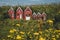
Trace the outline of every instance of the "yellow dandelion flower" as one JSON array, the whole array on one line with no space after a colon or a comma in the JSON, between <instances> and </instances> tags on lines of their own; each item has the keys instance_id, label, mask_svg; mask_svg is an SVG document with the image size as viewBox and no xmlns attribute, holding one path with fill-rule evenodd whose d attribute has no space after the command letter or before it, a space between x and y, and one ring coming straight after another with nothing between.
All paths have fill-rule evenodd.
<instances>
[{"instance_id":1,"label":"yellow dandelion flower","mask_svg":"<svg viewBox=\"0 0 60 40\"><path fill-rule=\"evenodd\" d=\"M52 38L52 40L56 40L56 38Z\"/></svg>"},{"instance_id":2,"label":"yellow dandelion flower","mask_svg":"<svg viewBox=\"0 0 60 40\"><path fill-rule=\"evenodd\" d=\"M48 32L50 31L46 30L44 31Z\"/></svg>"},{"instance_id":3,"label":"yellow dandelion flower","mask_svg":"<svg viewBox=\"0 0 60 40\"><path fill-rule=\"evenodd\" d=\"M59 38L59 35L56 35L57 38Z\"/></svg>"},{"instance_id":4,"label":"yellow dandelion flower","mask_svg":"<svg viewBox=\"0 0 60 40\"><path fill-rule=\"evenodd\" d=\"M55 35L52 35L52 37L55 37Z\"/></svg>"},{"instance_id":5,"label":"yellow dandelion flower","mask_svg":"<svg viewBox=\"0 0 60 40\"><path fill-rule=\"evenodd\" d=\"M32 38L32 36L29 37Z\"/></svg>"},{"instance_id":6,"label":"yellow dandelion flower","mask_svg":"<svg viewBox=\"0 0 60 40\"><path fill-rule=\"evenodd\" d=\"M46 34L44 35L47 37L50 35Z\"/></svg>"},{"instance_id":7,"label":"yellow dandelion flower","mask_svg":"<svg viewBox=\"0 0 60 40\"><path fill-rule=\"evenodd\" d=\"M40 36L39 40L45 40L45 38L41 37Z\"/></svg>"},{"instance_id":8,"label":"yellow dandelion flower","mask_svg":"<svg viewBox=\"0 0 60 40\"><path fill-rule=\"evenodd\" d=\"M60 35L60 33L57 34Z\"/></svg>"},{"instance_id":9,"label":"yellow dandelion flower","mask_svg":"<svg viewBox=\"0 0 60 40\"><path fill-rule=\"evenodd\" d=\"M53 21L51 20L47 20L47 22L53 23Z\"/></svg>"},{"instance_id":10,"label":"yellow dandelion flower","mask_svg":"<svg viewBox=\"0 0 60 40\"><path fill-rule=\"evenodd\" d=\"M11 37L11 35L6 36L9 37Z\"/></svg>"},{"instance_id":11,"label":"yellow dandelion flower","mask_svg":"<svg viewBox=\"0 0 60 40\"><path fill-rule=\"evenodd\" d=\"M42 31L39 31L40 34L42 34Z\"/></svg>"},{"instance_id":12,"label":"yellow dandelion flower","mask_svg":"<svg viewBox=\"0 0 60 40\"><path fill-rule=\"evenodd\" d=\"M19 33L24 34L25 32L20 31L22 32Z\"/></svg>"},{"instance_id":13,"label":"yellow dandelion flower","mask_svg":"<svg viewBox=\"0 0 60 40\"><path fill-rule=\"evenodd\" d=\"M48 20L46 21L50 24L48 25L53 25L53 21L52 20Z\"/></svg>"},{"instance_id":14,"label":"yellow dandelion flower","mask_svg":"<svg viewBox=\"0 0 60 40\"><path fill-rule=\"evenodd\" d=\"M15 29L13 29L13 31L18 31Z\"/></svg>"},{"instance_id":15,"label":"yellow dandelion flower","mask_svg":"<svg viewBox=\"0 0 60 40\"><path fill-rule=\"evenodd\" d=\"M29 34L30 34L30 32L26 33Z\"/></svg>"},{"instance_id":16,"label":"yellow dandelion flower","mask_svg":"<svg viewBox=\"0 0 60 40\"><path fill-rule=\"evenodd\" d=\"M50 28L49 28L50 31L54 29Z\"/></svg>"},{"instance_id":17,"label":"yellow dandelion flower","mask_svg":"<svg viewBox=\"0 0 60 40\"><path fill-rule=\"evenodd\" d=\"M20 24L16 24L16 26L20 27Z\"/></svg>"},{"instance_id":18,"label":"yellow dandelion flower","mask_svg":"<svg viewBox=\"0 0 60 40\"><path fill-rule=\"evenodd\" d=\"M55 30L56 32L60 32L60 30Z\"/></svg>"},{"instance_id":19,"label":"yellow dandelion flower","mask_svg":"<svg viewBox=\"0 0 60 40\"><path fill-rule=\"evenodd\" d=\"M17 35L16 39L21 39L21 36L19 35Z\"/></svg>"},{"instance_id":20,"label":"yellow dandelion flower","mask_svg":"<svg viewBox=\"0 0 60 40\"><path fill-rule=\"evenodd\" d=\"M24 38L21 39L24 40Z\"/></svg>"},{"instance_id":21,"label":"yellow dandelion flower","mask_svg":"<svg viewBox=\"0 0 60 40\"><path fill-rule=\"evenodd\" d=\"M39 35L39 33L35 32L34 35Z\"/></svg>"},{"instance_id":22,"label":"yellow dandelion flower","mask_svg":"<svg viewBox=\"0 0 60 40\"><path fill-rule=\"evenodd\" d=\"M33 31L33 29L30 30Z\"/></svg>"},{"instance_id":23,"label":"yellow dandelion flower","mask_svg":"<svg viewBox=\"0 0 60 40\"><path fill-rule=\"evenodd\" d=\"M12 29L8 32L13 33L14 33L14 29L13 31Z\"/></svg>"}]
</instances>

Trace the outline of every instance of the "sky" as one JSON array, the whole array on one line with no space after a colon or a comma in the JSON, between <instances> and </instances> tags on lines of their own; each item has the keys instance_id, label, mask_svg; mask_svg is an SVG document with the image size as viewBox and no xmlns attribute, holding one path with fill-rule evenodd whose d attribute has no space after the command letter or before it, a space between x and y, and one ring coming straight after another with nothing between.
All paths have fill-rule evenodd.
<instances>
[{"instance_id":1,"label":"sky","mask_svg":"<svg viewBox=\"0 0 60 40\"><path fill-rule=\"evenodd\" d=\"M60 1L60 0L0 0L0 6L7 5L15 6L16 5L32 5L43 4L55 3L59 3Z\"/></svg>"}]
</instances>

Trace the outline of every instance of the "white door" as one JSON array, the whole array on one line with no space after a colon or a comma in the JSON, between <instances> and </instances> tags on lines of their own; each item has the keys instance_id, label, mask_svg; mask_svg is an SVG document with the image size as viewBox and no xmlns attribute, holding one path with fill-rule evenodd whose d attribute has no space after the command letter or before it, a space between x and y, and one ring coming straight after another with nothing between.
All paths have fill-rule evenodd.
<instances>
[{"instance_id":1,"label":"white door","mask_svg":"<svg viewBox=\"0 0 60 40\"><path fill-rule=\"evenodd\" d=\"M22 19L22 14L20 14L20 19Z\"/></svg>"},{"instance_id":2,"label":"white door","mask_svg":"<svg viewBox=\"0 0 60 40\"><path fill-rule=\"evenodd\" d=\"M30 16L26 16L26 20L30 20Z\"/></svg>"}]
</instances>

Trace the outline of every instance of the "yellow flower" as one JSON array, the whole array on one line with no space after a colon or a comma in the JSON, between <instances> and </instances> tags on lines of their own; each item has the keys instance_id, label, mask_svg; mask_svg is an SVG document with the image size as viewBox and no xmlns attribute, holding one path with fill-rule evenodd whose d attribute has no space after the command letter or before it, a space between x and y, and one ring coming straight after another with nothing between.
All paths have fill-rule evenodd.
<instances>
[{"instance_id":1,"label":"yellow flower","mask_svg":"<svg viewBox=\"0 0 60 40\"><path fill-rule=\"evenodd\" d=\"M13 31L18 31L15 29L13 29Z\"/></svg>"},{"instance_id":2,"label":"yellow flower","mask_svg":"<svg viewBox=\"0 0 60 40\"><path fill-rule=\"evenodd\" d=\"M46 30L44 31L48 32L50 31Z\"/></svg>"},{"instance_id":3,"label":"yellow flower","mask_svg":"<svg viewBox=\"0 0 60 40\"><path fill-rule=\"evenodd\" d=\"M53 21L51 20L47 20L47 22L51 25L53 25Z\"/></svg>"},{"instance_id":4,"label":"yellow flower","mask_svg":"<svg viewBox=\"0 0 60 40\"><path fill-rule=\"evenodd\" d=\"M11 37L11 35L8 35L8 37Z\"/></svg>"},{"instance_id":5,"label":"yellow flower","mask_svg":"<svg viewBox=\"0 0 60 40\"><path fill-rule=\"evenodd\" d=\"M52 38L52 40L56 40L56 38Z\"/></svg>"},{"instance_id":6,"label":"yellow flower","mask_svg":"<svg viewBox=\"0 0 60 40\"><path fill-rule=\"evenodd\" d=\"M50 34L45 34L46 37L50 36L48 35Z\"/></svg>"},{"instance_id":7,"label":"yellow flower","mask_svg":"<svg viewBox=\"0 0 60 40\"><path fill-rule=\"evenodd\" d=\"M40 36L39 40L45 40L45 38L41 37Z\"/></svg>"},{"instance_id":8,"label":"yellow flower","mask_svg":"<svg viewBox=\"0 0 60 40\"><path fill-rule=\"evenodd\" d=\"M32 38L32 36L29 37Z\"/></svg>"},{"instance_id":9,"label":"yellow flower","mask_svg":"<svg viewBox=\"0 0 60 40\"><path fill-rule=\"evenodd\" d=\"M52 35L52 37L55 37L55 35Z\"/></svg>"},{"instance_id":10,"label":"yellow flower","mask_svg":"<svg viewBox=\"0 0 60 40\"><path fill-rule=\"evenodd\" d=\"M56 35L57 38L59 38L59 35Z\"/></svg>"},{"instance_id":11,"label":"yellow flower","mask_svg":"<svg viewBox=\"0 0 60 40\"><path fill-rule=\"evenodd\" d=\"M57 34L60 35L60 33Z\"/></svg>"},{"instance_id":12,"label":"yellow flower","mask_svg":"<svg viewBox=\"0 0 60 40\"><path fill-rule=\"evenodd\" d=\"M20 31L22 32L19 33L24 34L25 32Z\"/></svg>"},{"instance_id":13,"label":"yellow flower","mask_svg":"<svg viewBox=\"0 0 60 40\"><path fill-rule=\"evenodd\" d=\"M53 23L53 21L51 20L47 20L47 22L49 22Z\"/></svg>"},{"instance_id":14,"label":"yellow flower","mask_svg":"<svg viewBox=\"0 0 60 40\"><path fill-rule=\"evenodd\" d=\"M30 34L30 32L26 33L29 34Z\"/></svg>"},{"instance_id":15,"label":"yellow flower","mask_svg":"<svg viewBox=\"0 0 60 40\"><path fill-rule=\"evenodd\" d=\"M51 31L54 29L50 28L48 29Z\"/></svg>"},{"instance_id":16,"label":"yellow flower","mask_svg":"<svg viewBox=\"0 0 60 40\"><path fill-rule=\"evenodd\" d=\"M60 30L55 30L56 32L60 32Z\"/></svg>"},{"instance_id":17,"label":"yellow flower","mask_svg":"<svg viewBox=\"0 0 60 40\"><path fill-rule=\"evenodd\" d=\"M8 32L13 33L14 33L14 29L13 31L12 29Z\"/></svg>"},{"instance_id":18,"label":"yellow flower","mask_svg":"<svg viewBox=\"0 0 60 40\"><path fill-rule=\"evenodd\" d=\"M21 39L21 36L19 35L17 35L16 39Z\"/></svg>"},{"instance_id":19,"label":"yellow flower","mask_svg":"<svg viewBox=\"0 0 60 40\"><path fill-rule=\"evenodd\" d=\"M20 24L16 24L16 26L20 27Z\"/></svg>"},{"instance_id":20,"label":"yellow flower","mask_svg":"<svg viewBox=\"0 0 60 40\"><path fill-rule=\"evenodd\" d=\"M30 30L33 31L33 29Z\"/></svg>"},{"instance_id":21,"label":"yellow flower","mask_svg":"<svg viewBox=\"0 0 60 40\"><path fill-rule=\"evenodd\" d=\"M39 35L39 33L35 32L34 35Z\"/></svg>"},{"instance_id":22,"label":"yellow flower","mask_svg":"<svg viewBox=\"0 0 60 40\"><path fill-rule=\"evenodd\" d=\"M12 29L8 32L13 33L18 30L15 29Z\"/></svg>"},{"instance_id":23,"label":"yellow flower","mask_svg":"<svg viewBox=\"0 0 60 40\"><path fill-rule=\"evenodd\" d=\"M42 31L39 31L40 34L42 34Z\"/></svg>"}]
</instances>

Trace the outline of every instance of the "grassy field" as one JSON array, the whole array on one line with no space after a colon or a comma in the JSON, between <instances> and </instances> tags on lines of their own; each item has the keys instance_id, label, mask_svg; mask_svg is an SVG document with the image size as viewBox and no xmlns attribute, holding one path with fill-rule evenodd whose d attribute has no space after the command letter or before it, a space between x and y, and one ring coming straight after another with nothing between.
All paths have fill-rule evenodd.
<instances>
[{"instance_id":1,"label":"grassy field","mask_svg":"<svg viewBox=\"0 0 60 40\"><path fill-rule=\"evenodd\" d=\"M32 20L28 21L22 20L17 21L19 20L14 20L8 19L4 21L0 21L0 40L60 40L60 30L57 30L57 28L55 28L56 23L55 25L53 20L47 20L44 22L40 20ZM58 27L60 24L59 22L57 25Z\"/></svg>"},{"instance_id":2,"label":"grassy field","mask_svg":"<svg viewBox=\"0 0 60 40\"><path fill-rule=\"evenodd\" d=\"M60 4L52 4L48 5L35 5L37 6L34 5L29 7L32 9L32 13L35 12L36 12L36 15L39 11L40 13L45 12L47 14L47 18L46 21L38 20L28 20L30 21L22 20L18 20L14 19L14 20L9 19L8 10L9 10L11 6L4 6L0 7L0 40L60 40ZM12 6L14 10L15 14L18 7L21 7L23 10L24 11L27 6L26 7L22 6Z\"/></svg>"}]
</instances>

